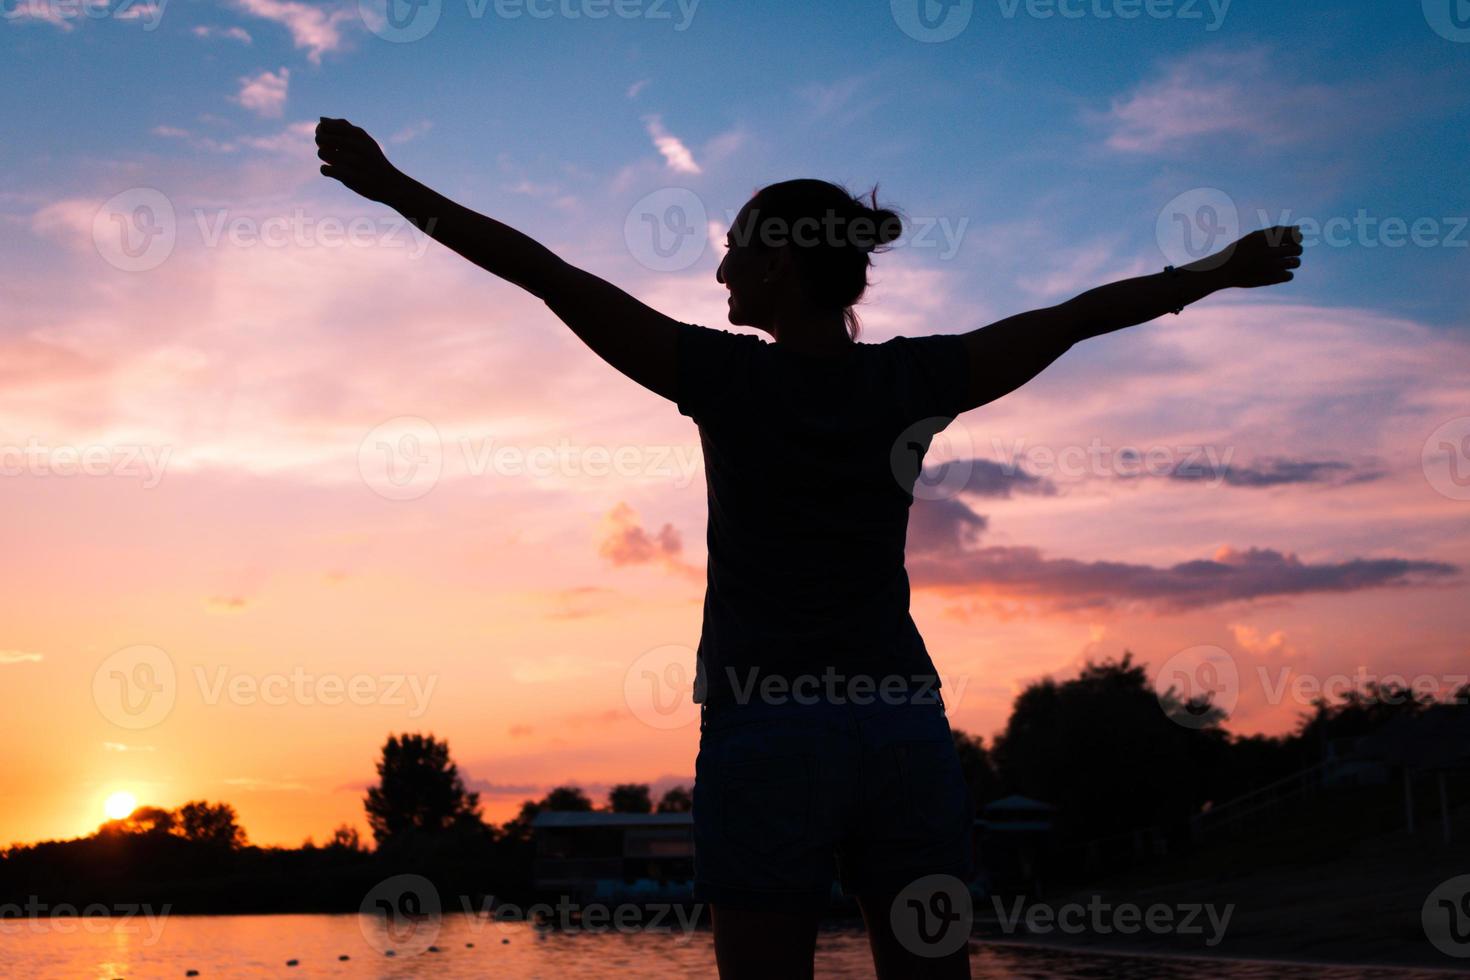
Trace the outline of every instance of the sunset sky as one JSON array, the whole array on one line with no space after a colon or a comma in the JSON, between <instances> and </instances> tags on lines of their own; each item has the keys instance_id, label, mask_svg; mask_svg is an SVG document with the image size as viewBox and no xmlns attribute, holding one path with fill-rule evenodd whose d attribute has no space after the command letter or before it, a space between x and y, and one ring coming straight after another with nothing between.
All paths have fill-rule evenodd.
<instances>
[{"instance_id":1,"label":"sunset sky","mask_svg":"<svg viewBox=\"0 0 1470 980\"><path fill-rule=\"evenodd\" d=\"M1305 267L1292 285L1212 297L1184 314L1081 345L1020 392L961 417L941 439L909 535L915 616L944 677L954 725L990 738L1025 683L1129 650L1156 670L1183 663L1231 673L1232 731L1287 731L1316 683L1397 675L1443 689L1470 675L1470 246L1469 36L1446 2L1289 4L967 1L920 16L914 0L813 4L719 0L392 0L117 3L5 0L0 27L0 466L5 564L0 581L0 711L10 746L0 770L0 844L90 833L114 793L169 807L200 798L233 802L253 842L291 844L362 819L361 796L387 733L428 730L445 739L494 820L557 784L688 783L699 733L685 692L703 592L705 496L694 424L592 356L545 308L318 175L310 131L320 115L349 118L378 136L396 165L447 194L517 226L680 320L723 327L726 295L713 278L728 218L760 185L802 175L871 188L910 217L910 235L877 261L863 339L961 331L1189 256L1202 243L1271 224L1305 222Z\"/></svg>"}]
</instances>

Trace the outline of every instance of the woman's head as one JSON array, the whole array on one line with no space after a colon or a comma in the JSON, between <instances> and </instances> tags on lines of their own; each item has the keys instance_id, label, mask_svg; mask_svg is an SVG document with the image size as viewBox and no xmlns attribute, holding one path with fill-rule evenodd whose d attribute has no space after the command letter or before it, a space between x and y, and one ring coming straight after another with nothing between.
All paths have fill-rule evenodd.
<instances>
[{"instance_id":1,"label":"woman's head","mask_svg":"<svg viewBox=\"0 0 1470 980\"><path fill-rule=\"evenodd\" d=\"M728 251L717 272L717 279L730 289L730 322L770 331L778 313L785 315L841 313L851 337L855 339L860 325L852 307L861 299L868 285L867 274L873 252L882 250L901 235L903 221L894 211L877 207L876 187L865 202L834 183L812 179L798 179L770 185L757 192L738 214L727 238Z\"/></svg>"}]
</instances>

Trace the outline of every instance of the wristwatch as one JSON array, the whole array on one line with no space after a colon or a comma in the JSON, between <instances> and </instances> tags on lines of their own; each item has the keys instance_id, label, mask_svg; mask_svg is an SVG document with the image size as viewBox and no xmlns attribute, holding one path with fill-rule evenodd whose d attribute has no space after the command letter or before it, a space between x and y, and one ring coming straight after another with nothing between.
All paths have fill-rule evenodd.
<instances>
[{"instance_id":1,"label":"wristwatch","mask_svg":"<svg viewBox=\"0 0 1470 980\"><path fill-rule=\"evenodd\" d=\"M1181 272L1174 265L1167 265L1164 270L1171 278L1177 280ZM1176 315L1181 314L1184 307L1182 305L1170 311Z\"/></svg>"}]
</instances>

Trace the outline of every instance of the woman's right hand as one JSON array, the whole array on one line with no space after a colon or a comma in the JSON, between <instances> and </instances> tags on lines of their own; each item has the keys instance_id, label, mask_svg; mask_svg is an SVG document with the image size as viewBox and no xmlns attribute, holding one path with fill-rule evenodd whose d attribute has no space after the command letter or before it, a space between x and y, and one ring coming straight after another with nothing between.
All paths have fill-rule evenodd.
<instances>
[{"instance_id":1,"label":"woman's right hand","mask_svg":"<svg viewBox=\"0 0 1470 980\"><path fill-rule=\"evenodd\" d=\"M316 130L317 155L325 164L319 169L323 175L335 179L359 195L378 202L387 202L392 192L403 179L403 175L388 160L379 145L366 131L344 119L322 117Z\"/></svg>"},{"instance_id":2,"label":"woman's right hand","mask_svg":"<svg viewBox=\"0 0 1470 980\"><path fill-rule=\"evenodd\" d=\"M1300 267L1303 250L1300 226L1278 226L1253 232L1240 239L1222 252L1199 263L1201 269L1213 270L1227 287L1253 288L1289 282L1294 278L1293 270Z\"/></svg>"}]
</instances>

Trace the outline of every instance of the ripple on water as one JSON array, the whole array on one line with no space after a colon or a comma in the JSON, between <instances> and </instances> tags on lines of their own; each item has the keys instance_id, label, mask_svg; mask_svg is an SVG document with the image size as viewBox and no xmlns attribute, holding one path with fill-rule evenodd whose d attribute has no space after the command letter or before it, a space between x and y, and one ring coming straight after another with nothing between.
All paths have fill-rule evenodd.
<instances>
[{"instance_id":1,"label":"ripple on water","mask_svg":"<svg viewBox=\"0 0 1470 980\"><path fill-rule=\"evenodd\" d=\"M525 923L497 923L476 916L451 915L436 923L436 934L418 948L437 945L439 953L385 955L385 937L373 934L374 922L355 915L171 917L153 925L92 920L33 922L27 930L0 930L0 974L6 977L181 978L192 968L202 977L280 976L287 959L299 961L291 976L416 980L422 978L453 980L490 975L558 980L635 975L710 976L715 972L713 952L708 931L636 933L537 933ZM1433 972L1127 955L989 943L976 945L973 959L975 980L1019 980L1023 978L1165 980L1206 977L1240 980L1440 980L1444 975ZM818 941L818 974L824 976L872 975L868 946L860 929L824 929Z\"/></svg>"}]
</instances>

